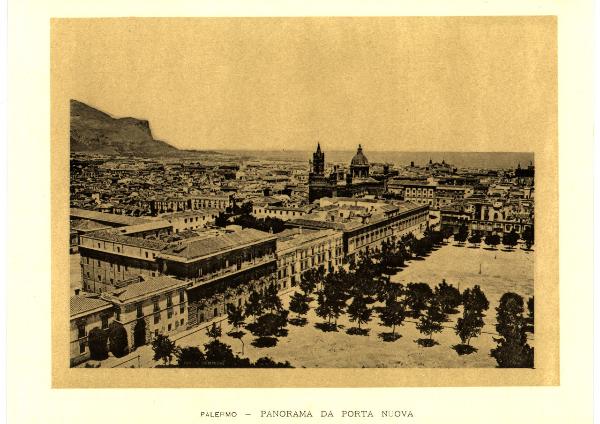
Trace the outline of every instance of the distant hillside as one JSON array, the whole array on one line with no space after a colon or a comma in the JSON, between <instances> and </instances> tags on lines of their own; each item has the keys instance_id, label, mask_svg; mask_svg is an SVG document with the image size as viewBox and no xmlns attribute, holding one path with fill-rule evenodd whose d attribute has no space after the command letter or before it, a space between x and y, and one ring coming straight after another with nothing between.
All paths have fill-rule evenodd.
<instances>
[{"instance_id":1,"label":"distant hillside","mask_svg":"<svg viewBox=\"0 0 600 424\"><path fill-rule=\"evenodd\" d=\"M153 139L148 121L128 117L118 119L76 100L70 100L70 147L72 152L99 153L97 154L150 157L159 156L176 156L183 153L176 148L162 141Z\"/></svg>"}]
</instances>

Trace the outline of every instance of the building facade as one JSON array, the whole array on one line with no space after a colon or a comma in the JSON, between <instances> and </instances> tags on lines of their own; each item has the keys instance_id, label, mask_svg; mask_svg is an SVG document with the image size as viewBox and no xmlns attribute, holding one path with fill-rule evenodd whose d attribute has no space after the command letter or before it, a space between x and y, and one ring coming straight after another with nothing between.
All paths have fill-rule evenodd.
<instances>
[{"instance_id":1,"label":"building facade","mask_svg":"<svg viewBox=\"0 0 600 424\"><path fill-rule=\"evenodd\" d=\"M153 277L142 276L126 286L102 294L103 299L111 303L115 311L114 320L123 325L127 333L128 339L128 346L132 348L146 344L159 334L173 335L187 328L187 290L188 282L165 276Z\"/></svg>"},{"instance_id":2,"label":"building facade","mask_svg":"<svg viewBox=\"0 0 600 424\"><path fill-rule=\"evenodd\" d=\"M336 270L342 265L344 257L343 244L343 232L331 229L313 231L309 230L297 230L293 231L287 230L282 233L278 234L277 251L277 278L279 290L284 290L297 285L300 281L302 274L310 269L316 269L322 266L326 273Z\"/></svg>"},{"instance_id":3,"label":"building facade","mask_svg":"<svg viewBox=\"0 0 600 424\"><path fill-rule=\"evenodd\" d=\"M90 355L88 340L89 333L92 329L97 328L107 330L114 317L114 309L111 303L98 297L93 297L77 295L70 298L70 363L72 367L89 359Z\"/></svg>"}]
</instances>

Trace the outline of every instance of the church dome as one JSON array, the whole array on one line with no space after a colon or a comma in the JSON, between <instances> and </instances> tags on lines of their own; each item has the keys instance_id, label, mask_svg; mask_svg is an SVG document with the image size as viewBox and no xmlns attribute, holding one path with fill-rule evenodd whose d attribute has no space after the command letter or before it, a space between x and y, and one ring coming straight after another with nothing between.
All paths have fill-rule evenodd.
<instances>
[{"instance_id":1,"label":"church dome","mask_svg":"<svg viewBox=\"0 0 600 424\"><path fill-rule=\"evenodd\" d=\"M351 166L368 166L369 164L367 157L363 154L361 145L359 145L357 152L351 161Z\"/></svg>"}]
</instances>

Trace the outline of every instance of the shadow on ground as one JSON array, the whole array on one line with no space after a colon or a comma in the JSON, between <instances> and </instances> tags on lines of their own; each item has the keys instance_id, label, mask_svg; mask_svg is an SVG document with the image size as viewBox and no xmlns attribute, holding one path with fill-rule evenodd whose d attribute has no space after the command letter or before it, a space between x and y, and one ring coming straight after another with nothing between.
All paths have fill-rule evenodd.
<instances>
[{"instance_id":1,"label":"shadow on ground","mask_svg":"<svg viewBox=\"0 0 600 424\"><path fill-rule=\"evenodd\" d=\"M366 329L355 327L351 327L345 332L350 335L355 335L366 336L369 334L370 330L371 329Z\"/></svg>"},{"instance_id":2,"label":"shadow on ground","mask_svg":"<svg viewBox=\"0 0 600 424\"><path fill-rule=\"evenodd\" d=\"M319 322L314 324L314 327L324 332L327 332L338 331L338 327L334 324L336 323Z\"/></svg>"},{"instance_id":3,"label":"shadow on ground","mask_svg":"<svg viewBox=\"0 0 600 424\"><path fill-rule=\"evenodd\" d=\"M472 346L463 344L457 344L452 346L452 349L456 351L458 355L466 355L471 354L478 351L476 350L479 350Z\"/></svg>"},{"instance_id":4,"label":"shadow on ground","mask_svg":"<svg viewBox=\"0 0 600 424\"><path fill-rule=\"evenodd\" d=\"M423 347L432 347L439 344L438 342L432 339L421 339L423 338L415 340L416 343Z\"/></svg>"},{"instance_id":5,"label":"shadow on ground","mask_svg":"<svg viewBox=\"0 0 600 424\"><path fill-rule=\"evenodd\" d=\"M396 333L384 332L378 333L378 337L382 339L385 342L393 342L397 340L402 337L400 334Z\"/></svg>"},{"instance_id":6,"label":"shadow on ground","mask_svg":"<svg viewBox=\"0 0 600 424\"><path fill-rule=\"evenodd\" d=\"M254 340L250 343L254 346L258 348L265 348L272 347L276 345L278 341L278 339L274 337L259 337Z\"/></svg>"},{"instance_id":7,"label":"shadow on ground","mask_svg":"<svg viewBox=\"0 0 600 424\"><path fill-rule=\"evenodd\" d=\"M302 327L306 325L308 321L307 320L307 319L303 317L301 318L293 318L289 320L289 323L292 325Z\"/></svg>"}]
</instances>

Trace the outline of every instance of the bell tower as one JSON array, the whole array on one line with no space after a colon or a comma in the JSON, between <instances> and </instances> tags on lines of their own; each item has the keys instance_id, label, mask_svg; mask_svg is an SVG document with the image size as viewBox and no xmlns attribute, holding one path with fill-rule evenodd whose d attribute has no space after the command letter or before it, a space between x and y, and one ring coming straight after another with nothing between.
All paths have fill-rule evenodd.
<instances>
[{"instance_id":1,"label":"bell tower","mask_svg":"<svg viewBox=\"0 0 600 424\"><path fill-rule=\"evenodd\" d=\"M317 149L315 153L313 153L312 170L313 174L316 175L322 176L324 175L325 165L324 153L322 152L320 147L320 143L318 143Z\"/></svg>"}]
</instances>

